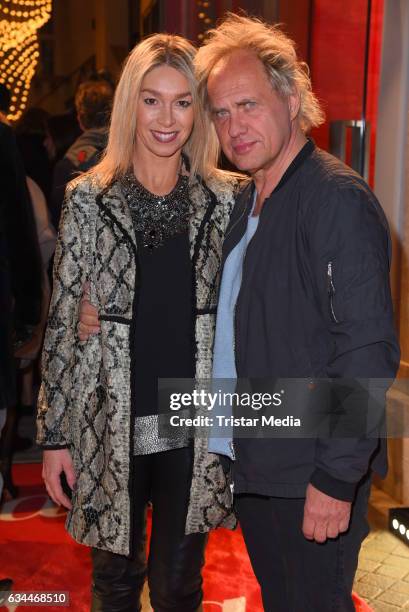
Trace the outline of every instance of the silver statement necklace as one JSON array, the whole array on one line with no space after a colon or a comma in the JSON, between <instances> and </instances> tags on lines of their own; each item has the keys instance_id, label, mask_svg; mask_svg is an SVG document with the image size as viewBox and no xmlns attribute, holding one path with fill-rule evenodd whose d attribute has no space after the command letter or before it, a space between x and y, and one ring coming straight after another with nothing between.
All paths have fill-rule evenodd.
<instances>
[{"instance_id":1,"label":"silver statement necklace","mask_svg":"<svg viewBox=\"0 0 409 612\"><path fill-rule=\"evenodd\" d=\"M150 250L160 247L167 238L187 231L188 225L190 203L188 185L188 176L180 175L174 188L170 193L162 196L155 195L145 188L131 172L124 176L121 182L122 191L130 209L135 231L141 235L143 246Z\"/></svg>"}]
</instances>

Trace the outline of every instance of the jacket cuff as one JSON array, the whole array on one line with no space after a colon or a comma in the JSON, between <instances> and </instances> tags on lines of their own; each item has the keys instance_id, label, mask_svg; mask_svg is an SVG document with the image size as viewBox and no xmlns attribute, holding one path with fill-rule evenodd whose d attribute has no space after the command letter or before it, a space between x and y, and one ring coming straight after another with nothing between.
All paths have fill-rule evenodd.
<instances>
[{"instance_id":1,"label":"jacket cuff","mask_svg":"<svg viewBox=\"0 0 409 612\"><path fill-rule=\"evenodd\" d=\"M310 479L310 483L319 490L329 496L342 501L352 502L354 500L357 484L341 480L331 476L329 473L317 467L312 474Z\"/></svg>"}]
</instances>

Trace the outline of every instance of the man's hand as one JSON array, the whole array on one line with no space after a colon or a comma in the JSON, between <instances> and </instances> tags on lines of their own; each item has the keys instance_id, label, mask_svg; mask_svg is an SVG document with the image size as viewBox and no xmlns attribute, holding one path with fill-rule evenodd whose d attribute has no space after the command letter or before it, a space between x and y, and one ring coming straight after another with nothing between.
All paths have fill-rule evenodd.
<instances>
[{"instance_id":1,"label":"man's hand","mask_svg":"<svg viewBox=\"0 0 409 612\"><path fill-rule=\"evenodd\" d=\"M351 509L351 502L342 501L329 496L315 488L312 484L308 484L304 509L304 517L302 529L304 536L310 540L314 540L319 543L325 542L327 538L335 538L341 533L347 531L349 524Z\"/></svg>"},{"instance_id":2,"label":"man's hand","mask_svg":"<svg viewBox=\"0 0 409 612\"><path fill-rule=\"evenodd\" d=\"M72 490L76 480L72 459L68 449L62 449L60 450L45 450L43 453L43 465L42 476L45 483L48 494L55 503L63 506L68 509L72 507L70 499L63 492L60 479L60 475L64 472L69 486Z\"/></svg>"},{"instance_id":3,"label":"man's hand","mask_svg":"<svg viewBox=\"0 0 409 612\"><path fill-rule=\"evenodd\" d=\"M100 329L100 326L98 318L98 312L95 306L93 306L89 300L89 283L84 284L83 296L80 305L78 329L78 335L80 340L83 341L88 340L90 335L99 333Z\"/></svg>"}]
</instances>

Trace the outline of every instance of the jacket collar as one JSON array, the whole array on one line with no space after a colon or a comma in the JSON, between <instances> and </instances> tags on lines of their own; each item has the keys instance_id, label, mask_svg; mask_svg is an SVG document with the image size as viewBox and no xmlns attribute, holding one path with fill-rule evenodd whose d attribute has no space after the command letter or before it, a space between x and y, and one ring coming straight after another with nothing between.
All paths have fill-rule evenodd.
<instances>
[{"instance_id":1,"label":"jacket collar","mask_svg":"<svg viewBox=\"0 0 409 612\"><path fill-rule=\"evenodd\" d=\"M97 205L101 213L107 221L116 225L131 245L136 255L136 239L131 215L126 201L121 190L119 180L115 180L109 185L98 193L96 200Z\"/></svg>"},{"instance_id":2,"label":"jacket collar","mask_svg":"<svg viewBox=\"0 0 409 612\"><path fill-rule=\"evenodd\" d=\"M230 218L229 224L226 232L222 250L222 269L223 269L225 261L230 253L240 241L246 230L248 218L251 210L255 187L253 182L250 182L240 194L238 197Z\"/></svg>"},{"instance_id":3,"label":"jacket collar","mask_svg":"<svg viewBox=\"0 0 409 612\"><path fill-rule=\"evenodd\" d=\"M296 171L304 162L311 154L316 148L314 141L310 138L308 138L307 141L299 152L288 167L284 173L278 184L272 192L269 197L273 194L279 191L288 181L291 177Z\"/></svg>"},{"instance_id":4,"label":"jacket collar","mask_svg":"<svg viewBox=\"0 0 409 612\"><path fill-rule=\"evenodd\" d=\"M230 219L223 246L222 266L230 253L240 241L246 230L248 217L251 211L255 187L254 183L252 180L241 193L238 198ZM264 206L268 205L268 200L284 186L316 148L314 141L308 137L308 140L291 163L283 175L278 184L270 195L266 200Z\"/></svg>"}]
</instances>

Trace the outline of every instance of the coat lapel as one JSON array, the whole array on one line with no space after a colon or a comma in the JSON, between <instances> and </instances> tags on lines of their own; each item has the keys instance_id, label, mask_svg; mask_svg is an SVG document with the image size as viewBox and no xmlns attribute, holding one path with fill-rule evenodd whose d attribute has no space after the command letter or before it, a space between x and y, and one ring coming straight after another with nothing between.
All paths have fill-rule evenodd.
<instances>
[{"instance_id":1,"label":"coat lapel","mask_svg":"<svg viewBox=\"0 0 409 612\"><path fill-rule=\"evenodd\" d=\"M201 228L203 224L203 219L208 203L208 198L203 185L198 178L195 178L190 185L190 199L189 222L189 236L191 257L194 264L197 257L197 252L200 247L200 240Z\"/></svg>"},{"instance_id":2,"label":"coat lapel","mask_svg":"<svg viewBox=\"0 0 409 612\"><path fill-rule=\"evenodd\" d=\"M94 246L92 270L91 296L99 307L100 319L125 318L130 322L133 317L133 307L136 288L139 282L137 251L135 235L130 211L127 202L123 196L118 183L114 183L97 194L95 200L96 216L95 223L91 224L91 242Z\"/></svg>"},{"instance_id":3,"label":"coat lapel","mask_svg":"<svg viewBox=\"0 0 409 612\"><path fill-rule=\"evenodd\" d=\"M107 223L113 223L119 229L129 242L136 256L136 241L131 214L127 203L122 193L118 181L116 181L98 195L97 200L100 212L105 219Z\"/></svg>"}]
</instances>

